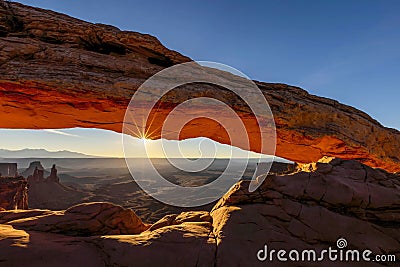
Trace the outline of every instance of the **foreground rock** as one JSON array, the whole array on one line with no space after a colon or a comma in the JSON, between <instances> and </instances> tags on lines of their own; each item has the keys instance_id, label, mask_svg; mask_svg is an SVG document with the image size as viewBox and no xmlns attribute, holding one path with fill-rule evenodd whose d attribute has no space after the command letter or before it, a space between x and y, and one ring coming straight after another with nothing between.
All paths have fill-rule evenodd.
<instances>
[{"instance_id":1,"label":"foreground rock","mask_svg":"<svg viewBox=\"0 0 400 267\"><path fill-rule=\"evenodd\" d=\"M59 266L81 265L90 266L264 266L272 263L258 261L256 254L266 244L270 250L314 249L318 252L329 247L336 249L336 241L340 238L347 239L347 249L370 250L375 254L391 254L400 259L400 177L356 162L324 157L318 163L298 165L291 173L270 175L256 192L248 193L248 181L240 181L216 204L211 213L203 211L167 215L151 226L143 223L129 210L107 203L82 204L63 211L36 210L24 211L0 211L0 261L10 266L19 266L28 262L32 266L53 266L56 261ZM299 266L354 266L396 266L396 263L354 262L299 262ZM294 266L292 262L281 263L275 259L271 266Z\"/></svg>"},{"instance_id":2,"label":"foreground rock","mask_svg":"<svg viewBox=\"0 0 400 267\"><path fill-rule=\"evenodd\" d=\"M0 213L0 223L10 225L19 228L44 232L58 233L67 235L78 236L103 235L110 234L116 235L123 234L138 234L146 230L149 227L141 221L132 210L123 208L119 206L108 203L102 203L91 203L76 205L64 211L32 210L28 211L4 212Z\"/></svg>"},{"instance_id":3,"label":"foreground rock","mask_svg":"<svg viewBox=\"0 0 400 267\"><path fill-rule=\"evenodd\" d=\"M64 235L49 233L43 223L49 223L39 219L35 222L42 225L37 227L21 223L17 218L25 217L36 218L54 216L54 212L48 211L29 211L20 213L14 212L13 217L9 211L6 216L16 219L5 224L0 224L0 261L8 266L19 266L23 265L38 266L144 266L215 266L216 243L212 231L211 218L207 212L190 212L172 216L176 218L175 222L156 229L144 231L147 227L141 228L142 232L134 235L110 235L85 237ZM68 227L88 227L87 223L78 217L73 218L65 213L58 216L70 219ZM5 217L4 213L0 213L3 222ZM133 227L134 233L139 228ZM91 234L97 234L91 230ZM119 231L127 229L124 227Z\"/></svg>"},{"instance_id":4,"label":"foreground rock","mask_svg":"<svg viewBox=\"0 0 400 267\"><path fill-rule=\"evenodd\" d=\"M92 24L50 11L26 6L1 0L0 5L0 62L0 101L8 104L0 106L0 128L31 128L36 129L81 127L100 128L121 132L126 107L136 89L149 77L168 66L190 61L190 59L166 48L155 37L135 32L121 31L115 27L99 24ZM396 130L386 128L363 112L332 100L311 95L299 88L282 84L271 84L256 82L272 108L277 129L277 155L298 162L313 162L325 155L358 160L370 166L382 168L392 172L400 172L400 160L398 150L400 146L400 133ZM166 116L175 106L190 98L201 96L217 98L232 107L239 115L245 124L249 135L253 137L250 141L252 150L259 151L258 129L254 117L250 116L248 107L237 96L230 92L211 85L192 84L178 88L165 96L162 103L153 114L152 125L148 125L146 132L154 132L151 138L159 138L159 132ZM183 130L179 138L206 136L223 143L230 143L228 136L222 133L217 125L210 125L210 120L192 120ZM221 79L230 79L230 75L220 73ZM194 114L198 114L199 110L193 110ZM215 114L220 115L218 108Z\"/></svg>"},{"instance_id":5,"label":"foreground rock","mask_svg":"<svg viewBox=\"0 0 400 267\"><path fill-rule=\"evenodd\" d=\"M110 266L209 266L215 266L215 256L217 248L212 229L211 217L208 212L184 212L178 215L168 215L153 225L153 227L139 235L133 236L105 236L100 239L96 239L93 241L108 254L109 258L107 265Z\"/></svg>"},{"instance_id":6,"label":"foreground rock","mask_svg":"<svg viewBox=\"0 0 400 267\"><path fill-rule=\"evenodd\" d=\"M266 244L272 249L314 249L320 251L331 246L336 249L336 239L343 238L347 239L349 249L357 249L361 251L368 249L372 250L374 254L395 254L400 260L400 177L380 170L370 168L355 161L346 161L330 158L324 158L317 163L300 165L294 173L287 175L273 175L268 177L258 190L250 194L248 190L248 182L243 181L234 186L216 205L211 213L214 224L214 233L217 238L218 249L216 258L218 266L246 266L263 265L267 263L257 261L256 254ZM376 266L365 262L359 266ZM280 266L279 262L275 262L273 266ZM232 251L241 251L241 253L232 253ZM335 263L331 266L341 266ZM349 262L342 265L349 266Z\"/></svg>"}]
</instances>

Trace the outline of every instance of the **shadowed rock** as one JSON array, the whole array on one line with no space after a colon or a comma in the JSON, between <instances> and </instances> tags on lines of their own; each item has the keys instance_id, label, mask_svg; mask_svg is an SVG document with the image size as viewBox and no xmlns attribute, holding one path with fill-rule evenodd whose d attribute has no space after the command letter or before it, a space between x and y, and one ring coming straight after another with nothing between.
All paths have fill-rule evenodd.
<instances>
[{"instance_id":1,"label":"shadowed rock","mask_svg":"<svg viewBox=\"0 0 400 267\"><path fill-rule=\"evenodd\" d=\"M28 198L27 181L23 177L11 178L4 178L0 177L0 207L7 210L16 209L28 209Z\"/></svg>"},{"instance_id":2,"label":"shadowed rock","mask_svg":"<svg viewBox=\"0 0 400 267\"><path fill-rule=\"evenodd\" d=\"M5 212L0 215L0 222L13 225L15 227L25 229L45 232L60 233L68 235L77 236L103 235L108 234L139 234L149 227L142 223L141 219L131 210L109 203L98 203L87 203L74 206L64 211L57 211L51 212L47 211L33 210L33 213L37 212L42 215L35 215L35 217L20 218L16 219ZM27 216L32 215L28 211ZM18 215L24 213L17 213Z\"/></svg>"},{"instance_id":3,"label":"shadowed rock","mask_svg":"<svg viewBox=\"0 0 400 267\"><path fill-rule=\"evenodd\" d=\"M59 177L57 175L57 171L56 166L54 163L51 169L51 172L49 176L49 177L46 178L46 181L50 182L59 183Z\"/></svg>"},{"instance_id":4,"label":"shadowed rock","mask_svg":"<svg viewBox=\"0 0 400 267\"><path fill-rule=\"evenodd\" d=\"M217 266L236 266L240 265L263 266L266 262L258 262L255 256L257 251L263 248L264 244L268 244L269 249L315 249L319 251L330 246L336 248L336 240L340 238L346 238L350 248L361 250L370 249L376 254L394 254L400 258L400 177L381 170L371 168L356 161L347 161L335 158L324 158L316 163L308 164L300 164L293 173L282 175L270 175L255 193L248 193L248 181L242 181L237 184L216 204L211 213L213 218L214 232L218 243ZM240 249L241 253L231 253ZM376 266L372 264L367 266Z\"/></svg>"},{"instance_id":5,"label":"shadowed rock","mask_svg":"<svg viewBox=\"0 0 400 267\"><path fill-rule=\"evenodd\" d=\"M48 175L49 173L45 170L40 161L34 161L29 164L29 167L22 172L21 175L26 178L29 178L29 176L35 176L34 180L39 181L38 173L39 169L41 171L43 171L43 175L42 180L43 182L44 175Z\"/></svg>"}]
</instances>

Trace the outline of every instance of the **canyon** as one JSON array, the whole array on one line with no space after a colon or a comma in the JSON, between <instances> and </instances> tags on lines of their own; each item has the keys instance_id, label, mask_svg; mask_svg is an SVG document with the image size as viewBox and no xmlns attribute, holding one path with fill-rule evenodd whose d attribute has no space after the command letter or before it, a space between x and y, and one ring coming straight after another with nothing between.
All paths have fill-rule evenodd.
<instances>
[{"instance_id":1,"label":"canyon","mask_svg":"<svg viewBox=\"0 0 400 267\"><path fill-rule=\"evenodd\" d=\"M370 249L374 255L380 254L400 256L400 210L399 175L372 168L355 161L324 157L315 163L295 165L278 174L270 174L261 186L253 193L248 192L248 181L242 181L233 186L210 211L188 211L175 214L169 214L152 224L145 223L133 211L114 204L97 202L80 204L65 210L55 211L41 209L0 211L0 261L8 266L18 266L29 263L33 266L69 266L73 265L98 266L131 266L133 261L136 266L263 266L269 262L257 261L256 253L266 244L272 249L313 249L320 251L329 247L336 248L336 240L341 237L347 240L349 248L361 250ZM301 262L302 266L387 266L374 262L330 262L326 259L322 262ZM293 266L289 263L275 261L273 266Z\"/></svg>"}]
</instances>

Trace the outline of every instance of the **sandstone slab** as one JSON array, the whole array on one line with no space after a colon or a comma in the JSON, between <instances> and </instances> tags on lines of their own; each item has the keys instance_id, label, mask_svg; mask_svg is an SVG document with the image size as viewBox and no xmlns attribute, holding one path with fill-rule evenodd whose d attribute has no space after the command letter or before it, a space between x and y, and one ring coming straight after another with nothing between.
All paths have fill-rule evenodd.
<instances>
[{"instance_id":1,"label":"sandstone slab","mask_svg":"<svg viewBox=\"0 0 400 267\"><path fill-rule=\"evenodd\" d=\"M74 206L64 211L55 211L37 210L17 212L15 214L11 212L6 212L0 213L0 221L8 225L23 229L45 232L58 233L74 236L86 236L112 234L138 234L146 230L149 226L143 223L139 217L130 209L126 209L120 206L109 203L99 203L87 203Z\"/></svg>"}]
</instances>

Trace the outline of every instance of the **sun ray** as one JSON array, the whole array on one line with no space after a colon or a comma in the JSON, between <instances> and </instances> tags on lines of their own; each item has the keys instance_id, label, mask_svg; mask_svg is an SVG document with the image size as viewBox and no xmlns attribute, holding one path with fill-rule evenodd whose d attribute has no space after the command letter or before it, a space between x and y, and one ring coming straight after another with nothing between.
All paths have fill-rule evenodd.
<instances>
[{"instance_id":1,"label":"sun ray","mask_svg":"<svg viewBox=\"0 0 400 267\"><path fill-rule=\"evenodd\" d=\"M149 139L157 139L166 137L171 135L174 134L176 135L178 133L174 132L164 133L162 135L160 134L156 136L152 136L154 133L161 129L161 127L159 127L157 128L145 136ZM199 126L196 125L194 126L185 127L185 130L188 130L193 129Z\"/></svg>"},{"instance_id":2,"label":"sun ray","mask_svg":"<svg viewBox=\"0 0 400 267\"><path fill-rule=\"evenodd\" d=\"M139 138L140 138L140 135L139 135L132 130L133 129L127 128L128 134L134 137Z\"/></svg>"},{"instance_id":3,"label":"sun ray","mask_svg":"<svg viewBox=\"0 0 400 267\"><path fill-rule=\"evenodd\" d=\"M161 100L160 102L159 100L158 105L156 112L154 113L153 114L152 118L149 125L148 129L145 128L145 132L144 134L145 136L149 136L148 133L148 132L151 128L151 126L152 126L156 116L156 113L157 115L161 105Z\"/></svg>"},{"instance_id":4,"label":"sun ray","mask_svg":"<svg viewBox=\"0 0 400 267\"><path fill-rule=\"evenodd\" d=\"M129 111L128 115L133 122L132 124L136 127L137 133L136 133L129 127L127 127L127 130L132 133L135 137L140 138L144 135L142 133L143 131L139 128L138 124L135 119L133 115Z\"/></svg>"},{"instance_id":5,"label":"sun ray","mask_svg":"<svg viewBox=\"0 0 400 267\"><path fill-rule=\"evenodd\" d=\"M153 136L155 133L161 130L161 127L156 127L155 129L151 130L153 125L161 106L162 101L159 101L157 105L156 111L152 113L152 116L148 125L144 117L140 118L142 119L142 126L141 128L137 122L136 124L136 120L133 114L129 113L129 118L134 122L132 123L136 128L137 132L136 132L130 128L128 128L128 130L133 136L143 140L148 139L158 139L178 134L175 132L163 133L158 134L155 136ZM198 126L190 126L185 128L186 130L191 129L198 127Z\"/></svg>"}]
</instances>

